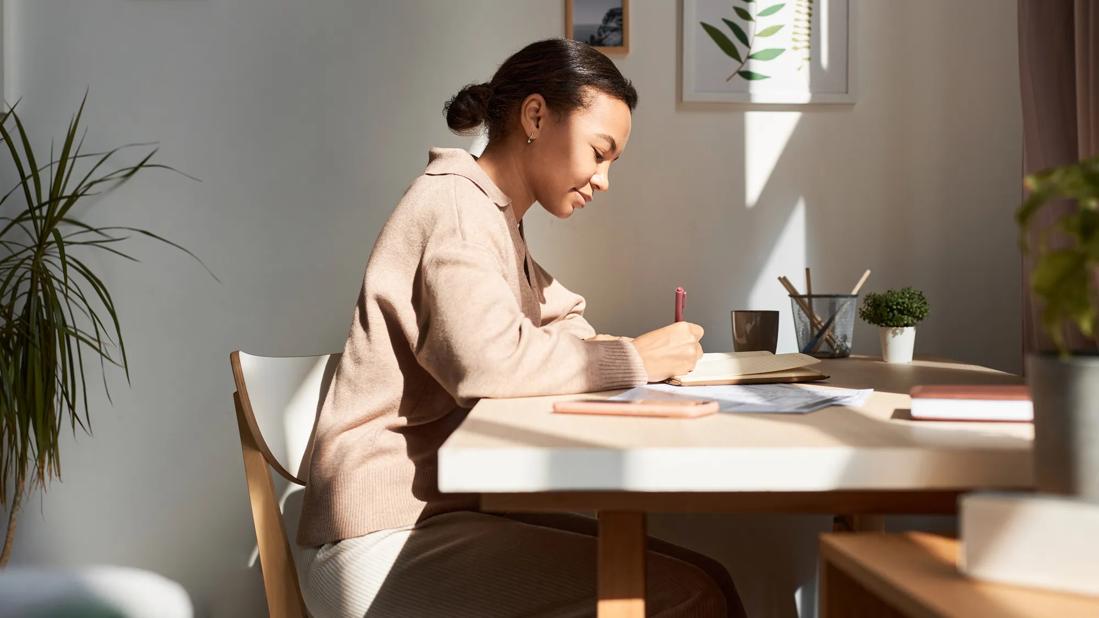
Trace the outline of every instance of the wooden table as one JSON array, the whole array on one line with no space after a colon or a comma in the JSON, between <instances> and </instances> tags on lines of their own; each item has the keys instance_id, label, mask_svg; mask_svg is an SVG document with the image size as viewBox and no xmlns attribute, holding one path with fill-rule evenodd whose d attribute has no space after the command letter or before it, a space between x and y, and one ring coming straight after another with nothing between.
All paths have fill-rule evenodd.
<instances>
[{"instance_id":1,"label":"wooden table","mask_svg":"<svg viewBox=\"0 0 1099 618\"><path fill-rule=\"evenodd\" d=\"M861 616L879 618L909 617L930 618L995 616L999 618L1092 617L1099 616L1099 597L1089 597L1031 588L1018 587L970 579L957 570L959 543L954 539L926 533L888 534L860 534L822 534L820 550L821 574L820 618L856 618Z\"/></svg>"},{"instance_id":2,"label":"wooden table","mask_svg":"<svg viewBox=\"0 0 1099 618\"><path fill-rule=\"evenodd\" d=\"M441 491L479 493L485 511L598 512L600 524L599 555L599 616L642 616L644 612L644 572L645 512L771 512L844 514L847 527L859 529L862 517L891 513L954 513L958 494L978 488L1029 488L1032 484L1030 450L1033 430L1029 424L918 422L908 417L910 387L917 384L1018 383L1019 377L976 366L939 361L917 361L910 365L888 365L876 359L860 357L825 361L817 367L831 375L829 386L876 389L861 409L834 407L803 415L719 414L692 420L597 417L551 414L552 401L589 395L482 400L439 451L438 481Z\"/></svg>"}]
</instances>

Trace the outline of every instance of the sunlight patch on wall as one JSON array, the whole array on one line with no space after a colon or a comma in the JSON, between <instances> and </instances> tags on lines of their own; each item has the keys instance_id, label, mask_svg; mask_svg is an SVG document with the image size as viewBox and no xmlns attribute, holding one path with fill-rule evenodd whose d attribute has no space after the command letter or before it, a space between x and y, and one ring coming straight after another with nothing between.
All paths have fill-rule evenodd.
<instances>
[{"instance_id":1,"label":"sunlight patch on wall","mask_svg":"<svg viewBox=\"0 0 1099 618\"><path fill-rule=\"evenodd\" d=\"M745 120L745 207L749 209L756 205L801 117L801 112L746 112Z\"/></svg>"},{"instance_id":2,"label":"sunlight patch on wall","mask_svg":"<svg viewBox=\"0 0 1099 618\"><path fill-rule=\"evenodd\" d=\"M778 276L783 275L789 276L799 288L803 287L797 273L803 273L806 262L806 211L804 198L799 198L797 203L791 210L784 227L771 246L767 259L757 276L748 298L750 309L780 310L779 338L777 346L780 353L797 351L796 337L794 333L789 296L777 281Z\"/></svg>"}]
</instances>

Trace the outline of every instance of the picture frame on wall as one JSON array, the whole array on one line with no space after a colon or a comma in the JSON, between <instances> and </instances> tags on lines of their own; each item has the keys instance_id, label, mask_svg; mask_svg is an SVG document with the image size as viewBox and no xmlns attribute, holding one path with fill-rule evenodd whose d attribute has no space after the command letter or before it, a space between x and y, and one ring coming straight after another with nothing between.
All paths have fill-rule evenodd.
<instances>
[{"instance_id":1,"label":"picture frame on wall","mask_svg":"<svg viewBox=\"0 0 1099 618\"><path fill-rule=\"evenodd\" d=\"M566 0L566 38L584 42L605 53L627 53L629 49L629 0Z\"/></svg>"},{"instance_id":2,"label":"picture frame on wall","mask_svg":"<svg viewBox=\"0 0 1099 618\"><path fill-rule=\"evenodd\" d=\"M849 104L855 102L855 0L683 0L682 65L682 99L688 102L723 102L753 104Z\"/></svg>"}]
</instances>

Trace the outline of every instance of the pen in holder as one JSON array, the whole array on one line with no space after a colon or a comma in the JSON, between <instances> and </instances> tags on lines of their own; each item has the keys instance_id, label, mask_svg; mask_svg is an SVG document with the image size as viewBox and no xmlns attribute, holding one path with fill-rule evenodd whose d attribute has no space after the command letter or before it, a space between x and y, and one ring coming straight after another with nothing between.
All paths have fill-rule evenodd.
<instances>
[{"instance_id":1,"label":"pen in holder","mask_svg":"<svg viewBox=\"0 0 1099 618\"><path fill-rule=\"evenodd\" d=\"M795 328L799 352L820 358L837 358L848 357L851 351L858 294L790 294Z\"/></svg>"}]
</instances>

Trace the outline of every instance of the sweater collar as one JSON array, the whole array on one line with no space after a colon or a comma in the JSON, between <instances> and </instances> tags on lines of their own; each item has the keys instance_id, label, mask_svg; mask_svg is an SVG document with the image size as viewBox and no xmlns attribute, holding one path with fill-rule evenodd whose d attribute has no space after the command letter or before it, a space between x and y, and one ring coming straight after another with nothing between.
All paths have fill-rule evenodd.
<instances>
[{"instance_id":1,"label":"sweater collar","mask_svg":"<svg viewBox=\"0 0 1099 618\"><path fill-rule=\"evenodd\" d=\"M491 200L500 208L506 208L511 201L478 164L473 156L467 151L457 148L430 148L429 153L429 161L424 173L428 175L457 175L466 178L472 182Z\"/></svg>"}]
</instances>

